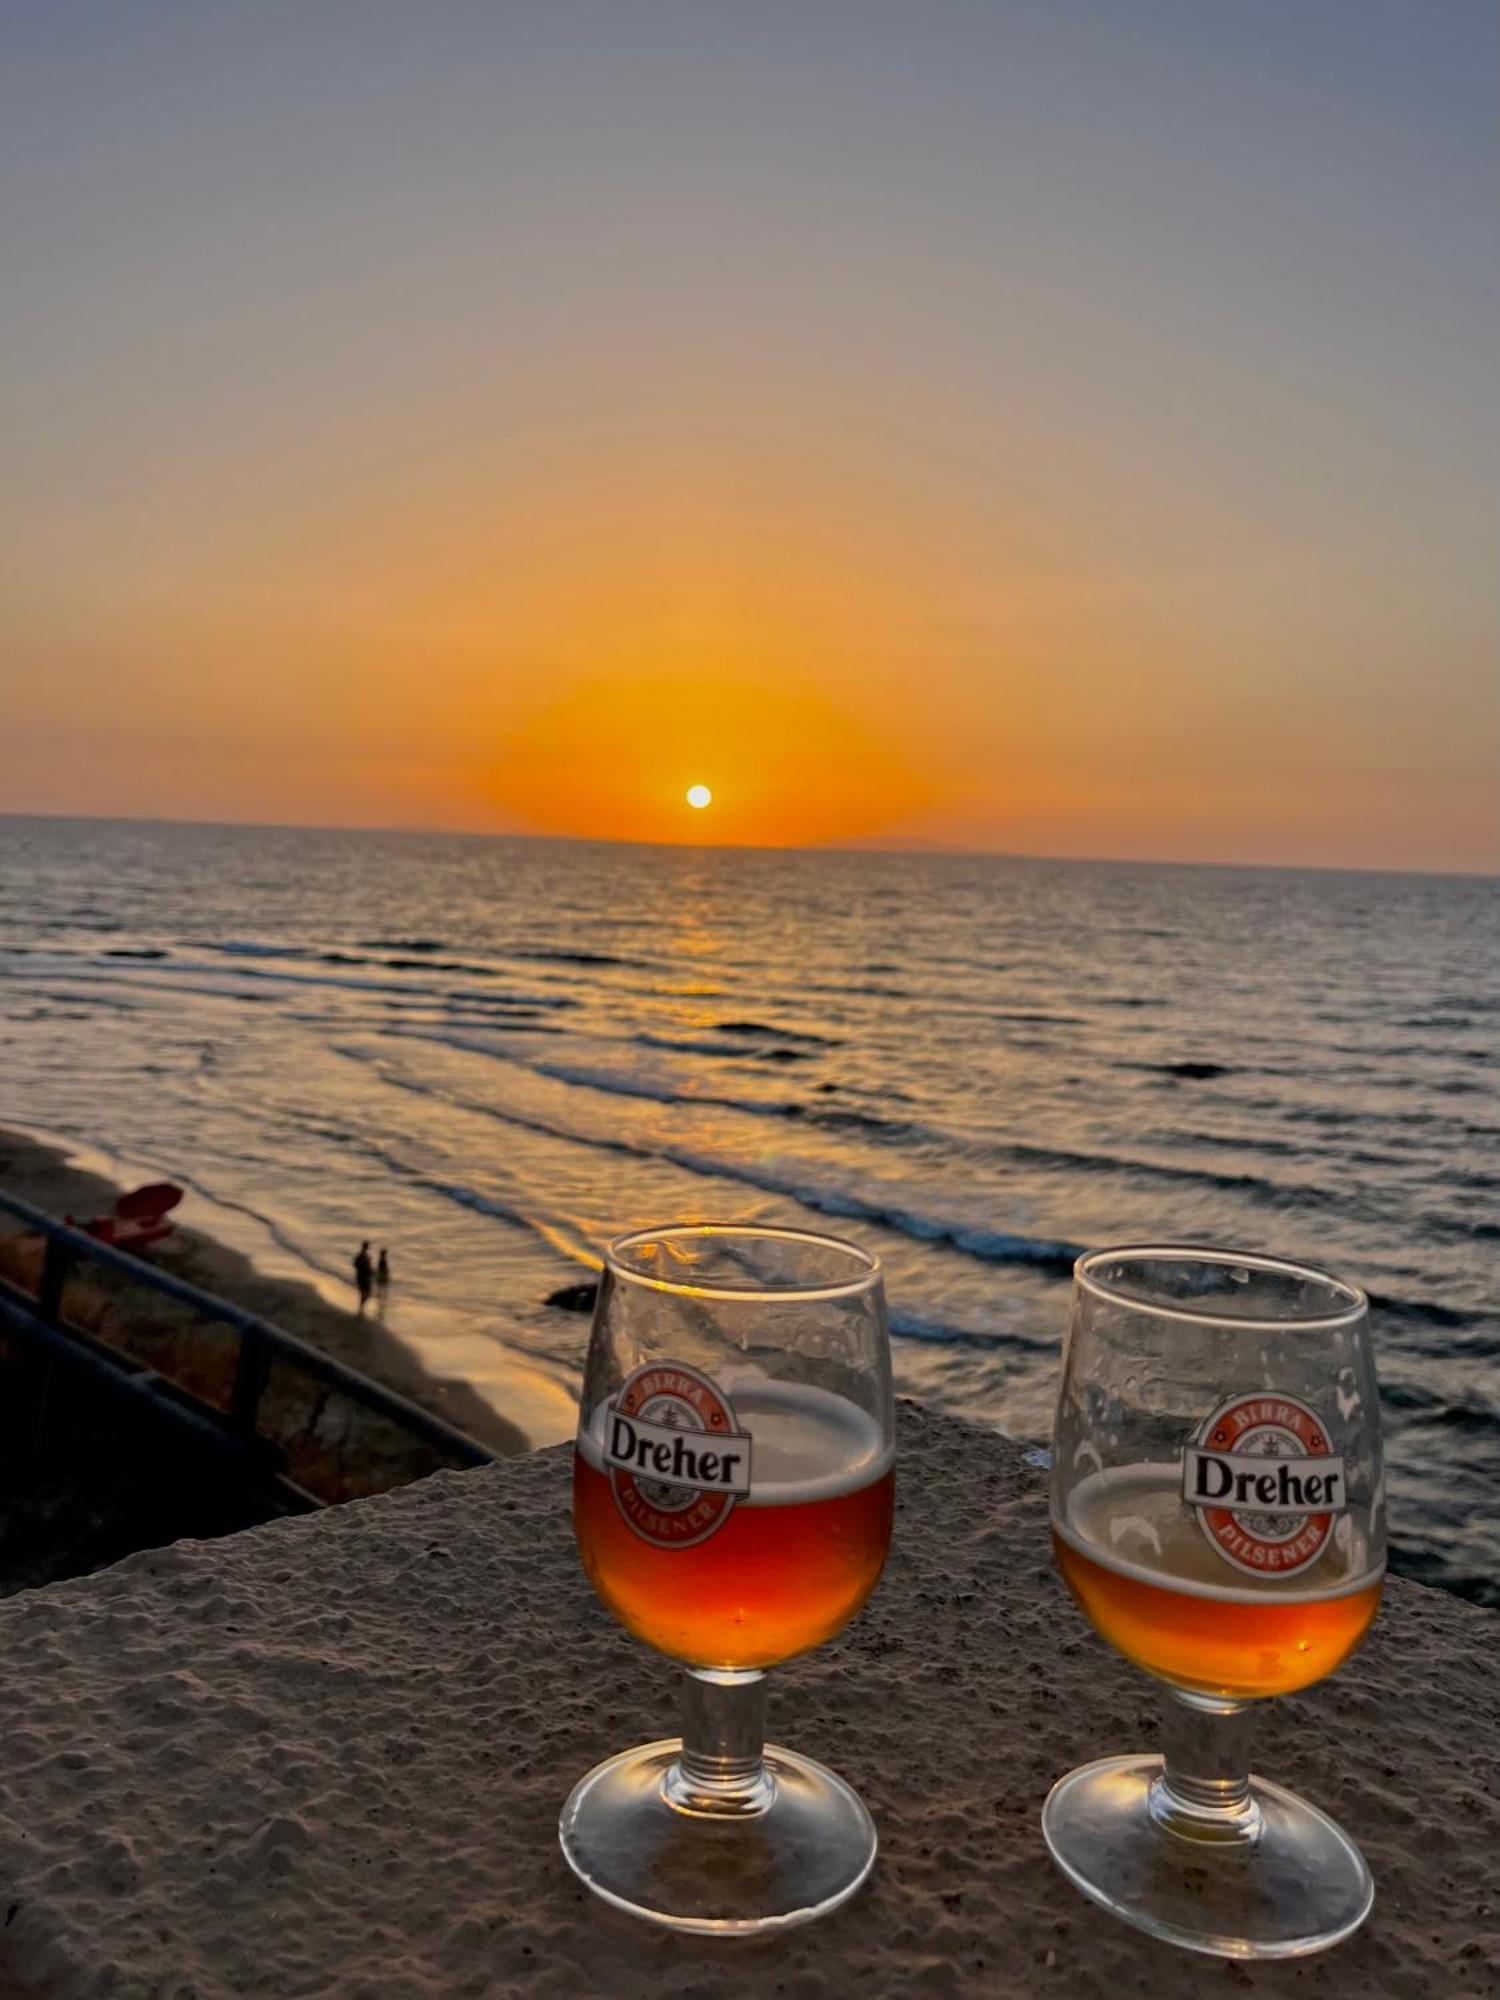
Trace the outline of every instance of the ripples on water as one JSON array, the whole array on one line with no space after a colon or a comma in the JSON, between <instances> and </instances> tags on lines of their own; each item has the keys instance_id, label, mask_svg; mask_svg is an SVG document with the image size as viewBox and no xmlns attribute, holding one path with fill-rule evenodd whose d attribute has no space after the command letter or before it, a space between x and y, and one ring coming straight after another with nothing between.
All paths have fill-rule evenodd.
<instances>
[{"instance_id":1,"label":"ripples on water","mask_svg":"<svg viewBox=\"0 0 1500 2000\"><path fill-rule=\"evenodd\" d=\"M541 1439L565 1435L587 1321L545 1304L617 1230L671 1218L770 1219L844 1228L885 1260L903 1389L1024 1436L1046 1434L1075 1248L1144 1237L1217 1241L1330 1263L1374 1293L1398 1562L1409 1572L1500 1602L1500 1318L1495 1281L1500 1120L1490 1067L1500 1010L1491 881L955 858L651 849L415 836L0 820L0 1118L105 1154L124 1172L168 1173L192 1186L198 1220L276 1269L312 1277L339 1294L358 1237L390 1243L398 1277L391 1319L441 1369L466 1373Z\"/></svg>"}]
</instances>

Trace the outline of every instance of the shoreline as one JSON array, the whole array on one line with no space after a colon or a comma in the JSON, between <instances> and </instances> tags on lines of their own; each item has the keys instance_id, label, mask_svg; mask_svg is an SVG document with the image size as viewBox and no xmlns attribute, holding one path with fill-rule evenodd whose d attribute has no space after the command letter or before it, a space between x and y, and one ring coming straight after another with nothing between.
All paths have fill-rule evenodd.
<instances>
[{"instance_id":1,"label":"shoreline","mask_svg":"<svg viewBox=\"0 0 1500 2000\"><path fill-rule=\"evenodd\" d=\"M522 1426L502 1415L465 1380L433 1374L415 1353L372 1314L361 1316L333 1305L309 1282L264 1273L244 1254L197 1227L181 1224L143 1260L278 1326L462 1430L503 1458L521 1456L534 1448ZM69 1212L80 1217L111 1208L123 1189L121 1183L74 1164L63 1148L0 1126L0 1186L60 1220ZM25 1228L16 1220L0 1213L0 1273L7 1273Z\"/></svg>"}]
</instances>

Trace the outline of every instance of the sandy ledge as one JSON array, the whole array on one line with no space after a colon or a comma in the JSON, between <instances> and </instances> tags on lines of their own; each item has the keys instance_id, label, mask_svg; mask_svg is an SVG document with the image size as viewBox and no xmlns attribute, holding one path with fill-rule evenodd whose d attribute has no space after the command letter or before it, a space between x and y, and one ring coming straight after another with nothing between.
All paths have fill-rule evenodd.
<instances>
[{"instance_id":1,"label":"sandy ledge","mask_svg":"<svg viewBox=\"0 0 1500 2000\"><path fill-rule=\"evenodd\" d=\"M1333 1683L1265 1712L1257 1767L1303 1789L1356 1831L1379 1883L1372 1923L1346 1947L1300 1964L1247 1970L1173 1951L1108 1920L1057 1878L1041 1845L1036 1814L1051 1780L1078 1760L1154 1742L1152 1691L1087 1633L1051 1571L1043 1480L1006 1439L903 1404L897 1540L882 1589L846 1638L778 1675L772 1735L827 1757L864 1791L884 1846L873 1883L845 1912L773 1942L727 1944L675 1939L600 1908L571 1880L554 1845L557 1810L573 1779L604 1754L673 1729L674 1673L616 1630L586 1588L570 1538L567 1451L555 1449L209 1544L187 1543L0 1605L0 1696L10 1726L0 1801L0 1991L28 2000L256 1995L391 2000L423 1996L671 1996L684 2000L847 2000L847 1996L1182 1996L1232 1992L1482 2000L1500 1990L1500 1695L1496 1615L1442 1593L1394 1580L1370 1645Z\"/></svg>"},{"instance_id":2,"label":"sandy ledge","mask_svg":"<svg viewBox=\"0 0 1500 2000\"><path fill-rule=\"evenodd\" d=\"M525 1433L461 1380L438 1377L374 1317L339 1310L308 1284L266 1276L239 1252L192 1228L181 1227L149 1253L150 1262L271 1322L400 1393L506 1457L530 1449ZM10 1130L0 1129L0 1187L59 1218L69 1213L82 1217L110 1209L121 1191L120 1185L71 1164L63 1152ZM0 1212L0 1273L32 1275L20 1223ZM142 1288L139 1303L143 1319L160 1313L158 1300Z\"/></svg>"}]
</instances>

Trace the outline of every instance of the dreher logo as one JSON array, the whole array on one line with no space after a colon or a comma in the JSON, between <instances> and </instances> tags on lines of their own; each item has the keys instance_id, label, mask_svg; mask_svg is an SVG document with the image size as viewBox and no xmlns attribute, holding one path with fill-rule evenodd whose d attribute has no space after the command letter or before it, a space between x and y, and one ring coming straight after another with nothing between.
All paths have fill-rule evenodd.
<instances>
[{"instance_id":1,"label":"dreher logo","mask_svg":"<svg viewBox=\"0 0 1500 2000\"><path fill-rule=\"evenodd\" d=\"M1284 1577L1306 1570L1325 1551L1335 1520L1348 1506L1344 1460L1333 1453L1326 1426L1316 1412L1294 1397L1264 1392L1235 1394L1215 1410L1183 1453L1183 1500L1197 1511L1200 1526L1220 1557L1238 1570L1259 1576Z\"/></svg>"},{"instance_id":2,"label":"dreher logo","mask_svg":"<svg viewBox=\"0 0 1500 2000\"><path fill-rule=\"evenodd\" d=\"M618 1510L637 1535L659 1548L678 1549L699 1545L722 1527L738 1501L751 1492L752 1437L738 1427L728 1396L707 1376L688 1365L654 1361L634 1370L606 1409L603 1456Z\"/></svg>"}]
</instances>

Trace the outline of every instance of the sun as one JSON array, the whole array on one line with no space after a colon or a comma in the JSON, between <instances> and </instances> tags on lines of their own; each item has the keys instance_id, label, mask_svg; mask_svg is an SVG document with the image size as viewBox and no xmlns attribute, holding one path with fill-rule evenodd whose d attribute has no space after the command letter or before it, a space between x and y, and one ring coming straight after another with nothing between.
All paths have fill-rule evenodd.
<instances>
[{"instance_id":1,"label":"sun","mask_svg":"<svg viewBox=\"0 0 1500 2000\"><path fill-rule=\"evenodd\" d=\"M701 810L709 806L712 800L712 794L709 788L701 783L695 783L688 788L685 796L688 804L696 810Z\"/></svg>"}]
</instances>

